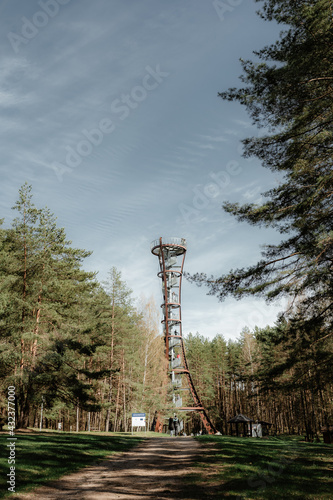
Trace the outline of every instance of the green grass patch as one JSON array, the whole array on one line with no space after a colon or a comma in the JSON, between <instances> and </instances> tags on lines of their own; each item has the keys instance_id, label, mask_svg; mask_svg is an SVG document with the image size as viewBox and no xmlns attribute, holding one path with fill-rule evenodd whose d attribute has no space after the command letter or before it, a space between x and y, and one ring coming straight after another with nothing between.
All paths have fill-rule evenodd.
<instances>
[{"instance_id":1,"label":"green grass patch","mask_svg":"<svg viewBox=\"0 0 333 500\"><path fill-rule=\"evenodd\" d=\"M295 437L274 437L267 439L252 439L223 436L201 436L197 438L203 445L208 445L208 452L202 456L196 464L198 474L192 474L189 479L192 484L196 483L201 486L205 483L205 490L208 498L213 499L227 498L234 499L258 500L281 499L333 499L332 462L333 446L319 443L306 443Z\"/></svg>"},{"instance_id":2,"label":"green grass patch","mask_svg":"<svg viewBox=\"0 0 333 500\"><path fill-rule=\"evenodd\" d=\"M138 444L151 433L135 433L132 437L131 433L120 433L116 434L102 433L31 432L31 433L16 433L15 450L15 471L16 493L25 490L30 490L49 481L57 479L63 475L90 465L99 460L118 452L126 451ZM7 476L10 467L8 463L9 451L7 445L10 441L8 434L1 434L0 439L2 452L0 458L0 499L12 494L8 491Z\"/></svg>"}]
</instances>

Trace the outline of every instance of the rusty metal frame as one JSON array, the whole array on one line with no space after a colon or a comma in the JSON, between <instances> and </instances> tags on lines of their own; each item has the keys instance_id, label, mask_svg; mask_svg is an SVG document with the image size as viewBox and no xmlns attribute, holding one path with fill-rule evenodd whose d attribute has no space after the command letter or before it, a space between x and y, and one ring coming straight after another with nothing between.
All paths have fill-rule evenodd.
<instances>
[{"instance_id":1,"label":"rusty metal frame","mask_svg":"<svg viewBox=\"0 0 333 500\"><path fill-rule=\"evenodd\" d=\"M187 381L194 403L194 407L183 407L177 408L177 411L195 411L199 412L202 421L208 433L213 434L217 432L215 427L212 423L202 403L194 385L187 361L182 331L181 298L181 291L183 271L186 252L186 246L166 241L164 244L161 236L152 247L150 252L159 257L160 271L157 275L164 280L164 301L161 307L164 307L164 318L162 322L164 325L164 330L166 350L166 357L169 361L169 337L179 338L181 347L182 357L184 367L175 368L171 368L171 372L178 373L186 376ZM181 262L180 271L166 269L166 265L164 251L168 247L180 248L181 253L177 254L183 256ZM178 273L179 281L178 303L168 302L167 273ZM176 320L179 327L179 335L173 335L169 333L169 312L168 305L177 305L179 308L179 319ZM156 253L158 247L160 250Z\"/></svg>"}]
</instances>

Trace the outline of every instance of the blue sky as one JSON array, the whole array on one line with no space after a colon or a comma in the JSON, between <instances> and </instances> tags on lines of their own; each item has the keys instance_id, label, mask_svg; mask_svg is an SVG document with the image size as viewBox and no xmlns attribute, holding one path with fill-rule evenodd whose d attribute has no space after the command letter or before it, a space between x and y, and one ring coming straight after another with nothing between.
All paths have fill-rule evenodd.
<instances>
[{"instance_id":1,"label":"blue sky","mask_svg":"<svg viewBox=\"0 0 333 500\"><path fill-rule=\"evenodd\" d=\"M150 242L159 236L186 237L188 248L184 270L218 275L234 268L254 263L260 256L260 245L279 240L279 236L267 230L260 230L237 222L221 210L222 201L260 201L260 193L277 184L276 176L261 167L257 160L242 159L240 140L250 135L258 135L244 109L237 104L222 101L216 93L240 84L241 67L239 59L253 58L252 52L278 39L279 27L261 20L255 13L260 6L253 1L151 0L1 0L0 5L1 40L0 103L1 156L0 215L8 226L15 215L12 210L20 187L26 180L32 185L35 205L48 207L58 218L59 226L64 227L73 246L94 251L83 267L99 272L98 279L102 282L113 265L119 269L135 296L153 296L158 305L161 300L156 258L150 254ZM216 298L207 296L206 290L183 282L183 333L197 332L210 338L219 333L228 338L237 338L242 328L272 324L282 304L270 306L257 299L219 303Z\"/></svg>"}]
</instances>

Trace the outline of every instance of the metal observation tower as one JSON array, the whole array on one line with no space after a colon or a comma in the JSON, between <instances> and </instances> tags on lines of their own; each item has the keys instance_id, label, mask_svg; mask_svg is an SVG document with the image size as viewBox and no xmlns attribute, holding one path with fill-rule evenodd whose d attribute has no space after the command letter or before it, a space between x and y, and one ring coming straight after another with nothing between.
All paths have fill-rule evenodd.
<instances>
[{"instance_id":1,"label":"metal observation tower","mask_svg":"<svg viewBox=\"0 0 333 500\"><path fill-rule=\"evenodd\" d=\"M172 396L173 402L178 411L198 411L206 429L209 434L213 434L217 431L209 418L202 404L194 386L186 358L185 348L182 333L181 304L181 288L183 269L186 251L186 240L182 238L160 238L158 240L153 241L151 245L151 250L152 254L158 256L160 270L158 274L162 281L163 304L161 305L164 318L162 321L165 339L166 351L166 356L169 362L168 369L172 389ZM193 406L184 407L179 393L183 390L189 389L193 399ZM183 388L183 380L186 379L188 388Z\"/></svg>"}]
</instances>

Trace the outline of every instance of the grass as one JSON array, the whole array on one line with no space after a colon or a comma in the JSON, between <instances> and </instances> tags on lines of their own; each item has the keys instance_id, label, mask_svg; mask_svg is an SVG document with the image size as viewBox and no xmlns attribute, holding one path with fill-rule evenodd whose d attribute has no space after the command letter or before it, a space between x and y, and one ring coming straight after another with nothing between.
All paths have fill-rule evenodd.
<instances>
[{"instance_id":1,"label":"grass","mask_svg":"<svg viewBox=\"0 0 333 500\"><path fill-rule=\"evenodd\" d=\"M133 436L129 433L114 434L102 433L31 432L22 434L15 434L16 440L15 454L16 492L26 491L56 479L69 472L77 470L117 452L126 451L140 442L149 434L135 432ZM0 434L0 439L2 451L0 458L0 499L13 494L8 492L7 475L9 471L8 456L9 458L8 433Z\"/></svg>"},{"instance_id":2,"label":"grass","mask_svg":"<svg viewBox=\"0 0 333 500\"><path fill-rule=\"evenodd\" d=\"M242 500L297 499L301 500L333 499L332 464L333 445L300 442L300 438L290 437L277 437L266 439L250 439L222 436L201 436L197 438L207 448L207 452L201 455L196 464L196 471L183 480L198 493L204 491L204 498L215 500L223 498ZM126 451L147 437L160 437L160 434L139 432L114 434L104 433L72 433L44 432L16 433L16 492L26 491L56 479L67 473L92 464L114 453ZM6 482L9 471L8 459L9 453L8 442L8 433L0 434L2 449L0 460L0 499L10 495Z\"/></svg>"},{"instance_id":3,"label":"grass","mask_svg":"<svg viewBox=\"0 0 333 500\"><path fill-rule=\"evenodd\" d=\"M333 499L332 462L333 446L319 443L306 443L295 437L274 437L267 439L252 439L223 436L201 436L197 438L203 445L208 445L208 452L202 456L196 464L198 474L192 474L189 480L192 484L205 485L205 490L209 499L217 499L224 498L249 500L254 499L262 500L295 499Z\"/></svg>"}]
</instances>

